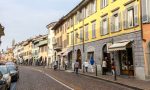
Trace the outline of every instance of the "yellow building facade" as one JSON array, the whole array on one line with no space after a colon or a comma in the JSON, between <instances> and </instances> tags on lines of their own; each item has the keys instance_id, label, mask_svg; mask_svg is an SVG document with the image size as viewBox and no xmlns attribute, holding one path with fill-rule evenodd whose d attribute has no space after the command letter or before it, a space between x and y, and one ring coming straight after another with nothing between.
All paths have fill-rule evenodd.
<instances>
[{"instance_id":1,"label":"yellow building facade","mask_svg":"<svg viewBox=\"0 0 150 90\"><path fill-rule=\"evenodd\" d=\"M145 79L144 59L142 42L141 39L141 15L140 11L141 5L140 0L82 0L78 5L65 16L61 18L54 27L55 32L61 31L60 36L62 36L62 43L64 39L65 39L67 43L67 47L63 47L60 50L61 53L66 55L68 62L69 67L73 68L74 63L77 59L78 63L79 61L80 69L83 70L83 65L86 60L88 61L90 65L89 67L89 71L94 72L98 72L100 75L103 71L101 66L104 59L107 58L107 68L108 68L107 72L111 74L111 59L114 58L116 63L117 74L122 75L133 76L140 79ZM55 39L60 34L58 33L55 34ZM67 49L67 51L63 52L62 49ZM94 60L94 64L91 64L92 60ZM66 32L62 34L62 31L66 31Z\"/></svg>"}]
</instances>

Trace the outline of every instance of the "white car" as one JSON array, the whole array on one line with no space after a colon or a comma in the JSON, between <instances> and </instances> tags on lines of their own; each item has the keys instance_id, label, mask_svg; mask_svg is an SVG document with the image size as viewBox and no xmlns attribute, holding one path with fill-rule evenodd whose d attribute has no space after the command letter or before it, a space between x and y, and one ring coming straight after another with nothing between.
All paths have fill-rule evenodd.
<instances>
[{"instance_id":1,"label":"white car","mask_svg":"<svg viewBox=\"0 0 150 90\"><path fill-rule=\"evenodd\" d=\"M6 82L7 85L7 89L9 90L11 85L11 77L8 69L6 65L0 65L0 70L3 75L2 80Z\"/></svg>"}]
</instances>

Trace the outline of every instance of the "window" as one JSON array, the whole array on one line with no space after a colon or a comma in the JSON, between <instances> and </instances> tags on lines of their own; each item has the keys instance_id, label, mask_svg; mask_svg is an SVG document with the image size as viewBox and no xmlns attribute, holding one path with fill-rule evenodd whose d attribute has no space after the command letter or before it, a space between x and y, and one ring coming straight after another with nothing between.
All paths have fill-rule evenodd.
<instances>
[{"instance_id":1,"label":"window","mask_svg":"<svg viewBox=\"0 0 150 90\"><path fill-rule=\"evenodd\" d=\"M121 21L120 23L121 19L121 16L120 18L121 14L122 13L114 13L111 18L111 32L116 32L120 30L121 30Z\"/></svg>"},{"instance_id":2,"label":"window","mask_svg":"<svg viewBox=\"0 0 150 90\"><path fill-rule=\"evenodd\" d=\"M83 27L81 27L80 30L80 42L84 41L83 40Z\"/></svg>"},{"instance_id":3,"label":"window","mask_svg":"<svg viewBox=\"0 0 150 90\"><path fill-rule=\"evenodd\" d=\"M105 35L108 34L108 18L106 16L105 19L104 17L100 23L100 30L101 32L100 31L101 35Z\"/></svg>"},{"instance_id":4,"label":"window","mask_svg":"<svg viewBox=\"0 0 150 90\"><path fill-rule=\"evenodd\" d=\"M85 40L88 40L89 39L88 34L88 25L85 25Z\"/></svg>"},{"instance_id":5,"label":"window","mask_svg":"<svg viewBox=\"0 0 150 90\"><path fill-rule=\"evenodd\" d=\"M92 38L96 38L96 21L95 21L93 22L92 23Z\"/></svg>"},{"instance_id":6,"label":"window","mask_svg":"<svg viewBox=\"0 0 150 90\"><path fill-rule=\"evenodd\" d=\"M145 23L150 22L150 9L149 11L150 5L150 0L142 0L142 19L143 23Z\"/></svg>"},{"instance_id":7,"label":"window","mask_svg":"<svg viewBox=\"0 0 150 90\"><path fill-rule=\"evenodd\" d=\"M131 27L133 27L134 23L134 12L133 8L127 11L128 16L127 17L128 25L129 29Z\"/></svg>"},{"instance_id":8,"label":"window","mask_svg":"<svg viewBox=\"0 0 150 90\"><path fill-rule=\"evenodd\" d=\"M101 0L101 8L103 8L107 6L108 4L108 0Z\"/></svg>"},{"instance_id":9,"label":"window","mask_svg":"<svg viewBox=\"0 0 150 90\"><path fill-rule=\"evenodd\" d=\"M131 6L124 10L123 15L124 22L123 20L124 24L124 29L126 29L136 26L140 25L139 24L139 15L138 11L139 13L138 5L139 4L132 6Z\"/></svg>"},{"instance_id":10,"label":"window","mask_svg":"<svg viewBox=\"0 0 150 90\"><path fill-rule=\"evenodd\" d=\"M96 0L93 0L91 3L91 12L94 13L96 12Z\"/></svg>"},{"instance_id":11,"label":"window","mask_svg":"<svg viewBox=\"0 0 150 90\"><path fill-rule=\"evenodd\" d=\"M89 9L88 11L88 6L87 4L85 11L85 16L88 17L89 15L89 11L88 13Z\"/></svg>"},{"instance_id":12,"label":"window","mask_svg":"<svg viewBox=\"0 0 150 90\"><path fill-rule=\"evenodd\" d=\"M73 42L74 38L73 40L74 36L72 31L71 33L71 45L73 45Z\"/></svg>"},{"instance_id":13,"label":"window","mask_svg":"<svg viewBox=\"0 0 150 90\"><path fill-rule=\"evenodd\" d=\"M75 31L75 44L77 44L77 38L76 36L77 32L77 28Z\"/></svg>"},{"instance_id":14,"label":"window","mask_svg":"<svg viewBox=\"0 0 150 90\"><path fill-rule=\"evenodd\" d=\"M69 34L67 34L67 47L69 44Z\"/></svg>"}]
</instances>

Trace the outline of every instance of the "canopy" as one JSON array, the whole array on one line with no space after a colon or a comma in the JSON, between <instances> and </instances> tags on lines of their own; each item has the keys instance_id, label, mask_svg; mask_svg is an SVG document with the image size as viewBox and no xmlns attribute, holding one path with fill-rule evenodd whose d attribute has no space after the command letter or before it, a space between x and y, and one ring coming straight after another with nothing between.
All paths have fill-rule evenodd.
<instances>
[{"instance_id":1,"label":"canopy","mask_svg":"<svg viewBox=\"0 0 150 90\"><path fill-rule=\"evenodd\" d=\"M111 53L111 51L115 51L126 50L127 45L132 41L121 41L123 42L119 42L115 43L110 46L109 47L108 49Z\"/></svg>"}]
</instances>

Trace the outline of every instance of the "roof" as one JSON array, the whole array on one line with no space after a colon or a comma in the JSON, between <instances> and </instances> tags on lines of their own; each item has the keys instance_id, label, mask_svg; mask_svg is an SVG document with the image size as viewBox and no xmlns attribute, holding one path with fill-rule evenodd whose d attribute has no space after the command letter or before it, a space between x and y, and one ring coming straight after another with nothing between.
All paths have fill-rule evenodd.
<instances>
[{"instance_id":1,"label":"roof","mask_svg":"<svg viewBox=\"0 0 150 90\"><path fill-rule=\"evenodd\" d=\"M54 26L57 22L52 22L45 27L48 29Z\"/></svg>"}]
</instances>

